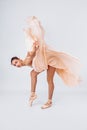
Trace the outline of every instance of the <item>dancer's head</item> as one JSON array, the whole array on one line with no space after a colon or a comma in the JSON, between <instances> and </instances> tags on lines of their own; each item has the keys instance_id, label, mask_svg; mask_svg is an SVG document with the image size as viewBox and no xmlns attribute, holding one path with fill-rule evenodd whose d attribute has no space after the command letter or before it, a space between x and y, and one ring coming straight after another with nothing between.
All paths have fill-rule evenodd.
<instances>
[{"instance_id":1,"label":"dancer's head","mask_svg":"<svg viewBox=\"0 0 87 130\"><path fill-rule=\"evenodd\" d=\"M11 60L11 64L14 66L19 67L23 66L23 62L22 64L23 61L19 58L15 56L16 57L12 57Z\"/></svg>"}]
</instances>

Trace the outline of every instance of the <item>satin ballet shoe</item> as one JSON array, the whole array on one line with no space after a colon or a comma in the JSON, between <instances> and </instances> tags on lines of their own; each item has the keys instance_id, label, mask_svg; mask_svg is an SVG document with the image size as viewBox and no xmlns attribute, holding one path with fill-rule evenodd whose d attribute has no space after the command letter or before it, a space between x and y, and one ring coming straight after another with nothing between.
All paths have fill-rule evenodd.
<instances>
[{"instance_id":1,"label":"satin ballet shoe","mask_svg":"<svg viewBox=\"0 0 87 130\"><path fill-rule=\"evenodd\" d=\"M49 99L41 108L44 109L48 108L52 106L52 100Z\"/></svg>"},{"instance_id":2,"label":"satin ballet shoe","mask_svg":"<svg viewBox=\"0 0 87 130\"><path fill-rule=\"evenodd\" d=\"M32 106L33 101L37 98L37 95L33 92L32 92L30 97L29 100L29 106Z\"/></svg>"}]
</instances>

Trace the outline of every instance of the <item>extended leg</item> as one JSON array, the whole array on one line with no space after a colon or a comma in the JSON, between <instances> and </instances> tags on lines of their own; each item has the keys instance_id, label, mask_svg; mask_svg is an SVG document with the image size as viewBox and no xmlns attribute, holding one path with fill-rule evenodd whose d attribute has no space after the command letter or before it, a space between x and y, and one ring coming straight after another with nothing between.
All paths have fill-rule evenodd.
<instances>
[{"instance_id":1,"label":"extended leg","mask_svg":"<svg viewBox=\"0 0 87 130\"><path fill-rule=\"evenodd\" d=\"M39 72L37 72L33 70L32 70L30 74L31 76L31 92L35 92L36 90L37 78L37 74L38 76Z\"/></svg>"},{"instance_id":2,"label":"extended leg","mask_svg":"<svg viewBox=\"0 0 87 130\"><path fill-rule=\"evenodd\" d=\"M47 75L48 87L48 99L47 103L46 103L42 106L42 110L43 109L50 107L52 104L52 99L54 88L53 78L55 73L55 68L50 66L49 66L47 71Z\"/></svg>"},{"instance_id":3,"label":"extended leg","mask_svg":"<svg viewBox=\"0 0 87 130\"><path fill-rule=\"evenodd\" d=\"M32 106L33 100L35 100L37 97L36 93L35 95L37 81L37 74L38 76L39 72L37 72L33 70L32 70L30 74L31 74L31 93L29 101L30 106Z\"/></svg>"},{"instance_id":4,"label":"extended leg","mask_svg":"<svg viewBox=\"0 0 87 130\"><path fill-rule=\"evenodd\" d=\"M48 87L48 99L52 100L53 93L54 89L54 85L53 80L55 72L55 68L50 66L49 66L47 71L47 75Z\"/></svg>"}]
</instances>

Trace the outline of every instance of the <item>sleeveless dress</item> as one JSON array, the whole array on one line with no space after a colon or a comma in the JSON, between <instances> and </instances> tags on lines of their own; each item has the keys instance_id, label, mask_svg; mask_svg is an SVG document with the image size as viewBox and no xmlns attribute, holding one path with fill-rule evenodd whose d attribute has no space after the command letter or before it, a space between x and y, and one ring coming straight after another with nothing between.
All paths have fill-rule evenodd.
<instances>
[{"instance_id":1,"label":"sleeveless dress","mask_svg":"<svg viewBox=\"0 0 87 130\"><path fill-rule=\"evenodd\" d=\"M28 51L32 51L32 46L35 41L38 41L39 45L39 49L38 49L34 58L33 57L32 65L33 69L37 72L43 72L41 71L46 70L48 69L48 65L53 67L55 68L58 75L59 75L66 85L71 86L75 86L79 84L80 80L80 73L81 65L79 59L67 53L63 52L56 51L52 49L50 49L48 45L46 43L44 39L44 36L45 32L40 22L35 16L31 16L30 18L29 16L28 22L27 20L29 27L24 30L25 34L25 40L27 47Z\"/></svg>"}]
</instances>

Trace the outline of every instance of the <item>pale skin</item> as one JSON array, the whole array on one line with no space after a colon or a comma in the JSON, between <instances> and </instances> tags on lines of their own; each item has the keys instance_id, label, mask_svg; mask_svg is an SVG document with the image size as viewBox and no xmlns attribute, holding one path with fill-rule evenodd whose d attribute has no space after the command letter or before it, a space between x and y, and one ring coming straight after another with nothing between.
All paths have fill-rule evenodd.
<instances>
[{"instance_id":1,"label":"pale skin","mask_svg":"<svg viewBox=\"0 0 87 130\"><path fill-rule=\"evenodd\" d=\"M52 102L52 100L54 88L54 84L53 80L55 72L55 68L48 65L47 74L48 89L48 99L50 102L51 104ZM31 92L32 94L35 93L36 91L37 77L41 72L37 72L33 69L30 73L31 79ZM23 61L24 60L19 59L15 59L12 61L12 65L17 66L15 67L20 67L25 66L25 65ZM33 58L32 59L32 61L35 55L35 51L36 52L39 46L37 48L35 47L39 44L38 43L34 43L33 50L32 52L28 52L28 55ZM32 64L32 63L33 62L29 63ZM31 104L32 106L32 101ZM30 95L32 96L34 95L32 95ZM31 97L29 98L31 99Z\"/></svg>"}]
</instances>

